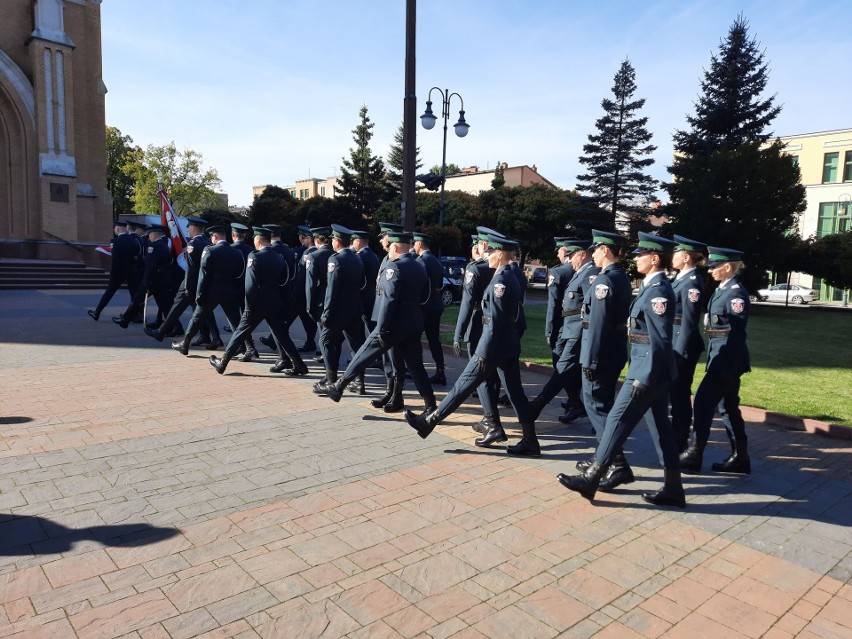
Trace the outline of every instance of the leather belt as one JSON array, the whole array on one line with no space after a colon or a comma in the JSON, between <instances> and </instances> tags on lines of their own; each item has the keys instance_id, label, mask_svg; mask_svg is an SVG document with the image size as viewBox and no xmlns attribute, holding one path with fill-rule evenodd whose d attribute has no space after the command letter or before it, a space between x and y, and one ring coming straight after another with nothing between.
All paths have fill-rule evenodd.
<instances>
[{"instance_id":1,"label":"leather belt","mask_svg":"<svg viewBox=\"0 0 852 639\"><path fill-rule=\"evenodd\" d=\"M604 332L611 333L617 333L623 331L627 328L627 324L618 324L606 327ZM585 330L589 328L589 321L584 319L582 322L582 326Z\"/></svg>"},{"instance_id":2,"label":"leather belt","mask_svg":"<svg viewBox=\"0 0 852 639\"><path fill-rule=\"evenodd\" d=\"M582 328L584 329L588 329L589 327L589 321L584 319L582 321Z\"/></svg>"},{"instance_id":3,"label":"leather belt","mask_svg":"<svg viewBox=\"0 0 852 639\"><path fill-rule=\"evenodd\" d=\"M650 344L650 339L649 335L634 333L628 333L628 342L635 344Z\"/></svg>"},{"instance_id":4,"label":"leather belt","mask_svg":"<svg viewBox=\"0 0 852 639\"><path fill-rule=\"evenodd\" d=\"M572 316L577 315L581 313L582 309L578 308L579 309L563 309L562 312L562 316L563 318Z\"/></svg>"},{"instance_id":5,"label":"leather belt","mask_svg":"<svg viewBox=\"0 0 852 639\"><path fill-rule=\"evenodd\" d=\"M707 336L712 338L715 337L726 337L730 334L730 329L706 329Z\"/></svg>"},{"instance_id":6,"label":"leather belt","mask_svg":"<svg viewBox=\"0 0 852 639\"><path fill-rule=\"evenodd\" d=\"M682 323L682 318L677 316L676 316L673 321L674 325L681 325Z\"/></svg>"}]
</instances>

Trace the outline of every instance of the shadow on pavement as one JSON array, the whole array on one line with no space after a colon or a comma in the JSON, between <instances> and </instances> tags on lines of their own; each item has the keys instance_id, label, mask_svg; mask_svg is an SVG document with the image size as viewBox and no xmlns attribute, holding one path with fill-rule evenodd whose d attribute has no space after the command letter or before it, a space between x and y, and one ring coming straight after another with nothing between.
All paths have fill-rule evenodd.
<instances>
[{"instance_id":1,"label":"shadow on pavement","mask_svg":"<svg viewBox=\"0 0 852 639\"><path fill-rule=\"evenodd\" d=\"M69 551L78 541L95 541L107 546L140 546L157 543L181 533L179 529L154 527L144 523L95 526L77 529L69 528L45 518L34 516L13 516L5 521L0 522L0 556L22 556L59 553Z\"/></svg>"},{"instance_id":2,"label":"shadow on pavement","mask_svg":"<svg viewBox=\"0 0 852 639\"><path fill-rule=\"evenodd\" d=\"M0 424L4 424L8 425L28 423L34 421L33 418L24 416L6 416L4 417L0 417Z\"/></svg>"}]
</instances>

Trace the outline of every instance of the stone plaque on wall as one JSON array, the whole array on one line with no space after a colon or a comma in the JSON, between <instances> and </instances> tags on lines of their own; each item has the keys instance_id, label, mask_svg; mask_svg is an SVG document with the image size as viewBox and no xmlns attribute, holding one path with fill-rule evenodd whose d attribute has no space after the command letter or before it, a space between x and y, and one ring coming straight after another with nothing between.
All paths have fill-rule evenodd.
<instances>
[{"instance_id":1,"label":"stone plaque on wall","mask_svg":"<svg viewBox=\"0 0 852 639\"><path fill-rule=\"evenodd\" d=\"M57 183L50 182L50 200L53 202L60 202L69 203L69 184Z\"/></svg>"}]
</instances>

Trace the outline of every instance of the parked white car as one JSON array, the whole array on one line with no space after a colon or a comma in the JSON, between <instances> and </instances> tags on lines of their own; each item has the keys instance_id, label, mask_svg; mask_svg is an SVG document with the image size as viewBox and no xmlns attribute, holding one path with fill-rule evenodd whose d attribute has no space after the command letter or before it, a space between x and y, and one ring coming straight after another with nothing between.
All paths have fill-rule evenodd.
<instances>
[{"instance_id":1,"label":"parked white car","mask_svg":"<svg viewBox=\"0 0 852 639\"><path fill-rule=\"evenodd\" d=\"M755 297L755 301L783 302L788 301L792 304L806 304L818 298L818 294L813 289L802 287L798 285L782 283L758 291Z\"/></svg>"}]
</instances>

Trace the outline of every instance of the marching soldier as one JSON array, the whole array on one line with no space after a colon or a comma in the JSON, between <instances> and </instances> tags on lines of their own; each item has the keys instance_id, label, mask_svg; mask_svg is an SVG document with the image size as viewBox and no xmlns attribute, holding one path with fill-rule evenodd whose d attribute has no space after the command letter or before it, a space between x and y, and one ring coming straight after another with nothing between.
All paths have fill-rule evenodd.
<instances>
[{"instance_id":1,"label":"marching soldier","mask_svg":"<svg viewBox=\"0 0 852 639\"><path fill-rule=\"evenodd\" d=\"M441 297L441 293L443 286L443 267L440 261L430 250L432 238L426 234L414 232L413 236L414 242L414 248L419 260L425 268L430 281L430 293L428 301L423 305L424 323L424 330L436 369L435 374L429 379L430 383L437 385L446 385L445 367L443 349L440 340L440 322L444 307Z\"/></svg>"},{"instance_id":2,"label":"marching soldier","mask_svg":"<svg viewBox=\"0 0 852 639\"><path fill-rule=\"evenodd\" d=\"M130 232L130 223L124 224L117 221L114 225L115 236L111 245L111 265L108 285L95 309L88 311L88 315L97 322L101 313L117 291L123 284L127 285L131 299L134 297L138 283L138 262L141 258L141 245L136 239L136 234Z\"/></svg>"},{"instance_id":3,"label":"marching soldier","mask_svg":"<svg viewBox=\"0 0 852 639\"><path fill-rule=\"evenodd\" d=\"M668 393L670 381L678 374L672 348L673 323L675 310L674 294L665 272L675 245L673 241L640 231L638 248L633 251L637 271L645 276L638 295L630 306L628 339L631 345L630 362L625 380L610 411L593 460L582 475L570 476L559 474L558 479L564 486L592 500L610 464L614 463L629 435L644 415L664 467L664 485L659 491L643 493L642 498L652 504L685 507L685 498L681 478L677 446L668 416ZM595 281L596 289L606 272L605 268ZM620 483L633 481L632 473ZM592 310L592 322L596 310Z\"/></svg>"},{"instance_id":4,"label":"marching soldier","mask_svg":"<svg viewBox=\"0 0 852 639\"><path fill-rule=\"evenodd\" d=\"M239 250L228 244L225 228L219 225L206 228L206 232L212 243L204 248L201 254L195 308L182 340L173 343L171 347L187 356L192 339L202 326L207 318L212 318L216 306L221 306L233 330L238 326L240 319L240 304L244 300L245 288L241 283L245 279L243 258Z\"/></svg>"},{"instance_id":5,"label":"marching soldier","mask_svg":"<svg viewBox=\"0 0 852 639\"><path fill-rule=\"evenodd\" d=\"M324 331L321 320L327 285L327 268L328 260L334 253L329 243L329 237L331 233L331 227L317 227L311 229L312 235L316 249L313 253L308 254L305 260L306 276L305 284L306 304L307 311L311 318L317 323L320 349L321 356L316 358L318 362L324 362L326 354L322 349ZM319 386L318 382L315 387Z\"/></svg>"},{"instance_id":6,"label":"marching soldier","mask_svg":"<svg viewBox=\"0 0 852 639\"><path fill-rule=\"evenodd\" d=\"M709 300L705 324L709 342L709 349L705 375L695 393L693 426L696 439L680 457L680 467L685 472L696 473L700 472L713 418L717 407L729 437L732 453L725 461L712 464L712 470L725 473L750 474L751 468L744 421L739 406L739 393L741 376L750 370L750 359L746 341L746 330L750 308L749 295L738 274L744 268L742 252L733 249L708 246L709 260L708 267L711 277L720 284Z\"/></svg>"},{"instance_id":7,"label":"marching soldier","mask_svg":"<svg viewBox=\"0 0 852 639\"><path fill-rule=\"evenodd\" d=\"M295 277L295 267L296 257L295 251L284 242L281 236L281 226L276 224L267 224L263 227L270 230L272 239L271 245L273 249L283 257L285 261L285 266L289 275L288 284L282 288L282 294L284 297L285 305L288 310L287 317L288 331L291 320L289 316L291 312L290 309L293 305L293 301L292 296L293 292L291 283ZM278 349L271 334L269 335L260 337L259 341L273 351L277 352ZM291 364L286 361L279 362L281 370L291 368ZM271 372L277 372L271 369Z\"/></svg>"},{"instance_id":8,"label":"marching soldier","mask_svg":"<svg viewBox=\"0 0 852 639\"><path fill-rule=\"evenodd\" d=\"M518 246L517 242L503 237L488 236L488 263L494 274L483 298L482 333L474 354L453 387L435 410L418 415L409 410L405 410L405 418L409 425L416 430L421 438L426 438L434 428L456 410L461 404L484 380L498 372L505 385L520 424L529 455L534 455L533 447L537 446L530 404L524 392L520 376L520 336L516 327L521 296L520 287L516 276L508 266L512 256ZM498 420L479 438L474 441L477 446L490 447L493 443L507 441L507 436Z\"/></svg>"},{"instance_id":9,"label":"marching soldier","mask_svg":"<svg viewBox=\"0 0 852 639\"><path fill-rule=\"evenodd\" d=\"M308 371L288 334L284 314L284 300L279 289L287 284L287 274L282 257L271 248L271 231L262 227L255 227L253 231L256 250L250 254L246 262L245 287L245 309L221 359L214 356L209 357L210 364L222 375L225 371L228 363L237 352L247 336L264 320L269 325L276 342L279 346L279 360L284 360L287 356L293 364L293 368L282 371L285 375L292 376L305 375Z\"/></svg>"},{"instance_id":10,"label":"marching soldier","mask_svg":"<svg viewBox=\"0 0 852 639\"><path fill-rule=\"evenodd\" d=\"M436 406L435 398L424 367L422 357L421 335L423 331L423 315L420 307L428 293L429 280L424 268L409 252L412 241L412 234L399 231L389 231L387 235L388 249L388 262L378 281L379 295L375 307L376 327L358 351L354 355L342 377L335 383L325 385L326 394L334 401L340 401L344 388L361 374L377 356L392 349L407 367L417 390L424 399L427 412Z\"/></svg>"},{"instance_id":11,"label":"marching soldier","mask_svg":"<svg viewBox=\"0 0 852 639\"><path fill-rule=\"evenodd\" d=\"M580 359L581 341L583 331L581 315L585 299L600 270L593 262L590 253L579 240L564 238L560 242L575 272L566 289L560 314L562 321L560 337L564 344L553 374L540 393L533 401L533 415L537 419L543 409L563 388L567 389L570 407L582 406L582 379ZM569 423L568 418L572 421L586 412L582 409L570 408L560 419L563 423Z\"/></svg>"},{"instance_id":12,"label":"marching soldier","mask_svg":"<svg viewBox=\"0 0 852 639\"><path fill-rule=\"evenodd\" d=\"M173 258L167 237L168 227L157 224L152 224L147 227L149 243L146 250L145 269L142 281L125 312L121 316L113 317L113 322L126 329L132 319L143 308L146 293L150 293L154 298L161 313L166 313L171 305L169 300L171 269Z\"/></svg>"},{"instance_id":13,"label":"marching soldier","mask_svg":"<svg viewBox=\"0 0 852 639\"><path fill-rule=\"evenodd\" d=\"M310 228L306 226L298 226L298 235L300 246L295 249L296 265L296 271L293 283L293 307L289 315L289 323L295 322L295 317L299 317L306 335L306 342L298 350L302 353L318 353L316 343L317 323L308 313L305 282L306 278L306 263L308 256L316 250Z\"/></svg>"},{"instance_id":14,"label":"marching soldier","mask_svg":"<svg viewBox=\"0 0 852 639\"><path fill-rule=\"evenodd\" d=\"M353 354L364 344L364 327L362 318L361 289L364 284L364 275L362 262L350 246L350 231L342 226L332 223L332 249L336 252L327 260L327 284L322 313L320 317L320 345L323 352L326 371L326 382L314 389L319 394L324 394L326 386L337 381L342 342L345 337ZM359 387L360 394L364 393L362 375ZM313 255L318 256L321 250Z\"/></svg>"},{"instance_id":15,"label":"marching soldier","mask_svg":"<svg viewBox=\"0 0 852 639\"><path fill-rule=\"evenodd\" d=\"M351 246L361 260L364 273L364 284L361 289L361 299L364 323L367 336L375 326L372 317L374 305L376 298L374 286L378 279L380 264L378 257L369 245L369 232L354 229L351 233Z\"/></svg>"},{"instance_id":16,"label":"marching soldier","mask_svg":"<svg viewBox=\"0 0 852 639\"><path fill-rule=\"evenodd\" d=\"M705 245L674 234L674 239L677 243L672 260L672 266L678 273L673 283L673 289L675 296L675 312L673 345L678 370L678 374L670 388L671 420L680 451L685 450L688 444L693 412L691 397L691 390L696 366L701 354L706 348L700 332L702 307L704 302L704 290L703 279L699 277L696 268L704 263Z\"/></svg>"},{"instance_id":17,"label":"marching soldier","mask_svg":"<svg viewBox=\"0 0 852 639\"><path fill-rule=\"evenodd\" d=\"M246 225L239 223L231 223L232 246L238 250L243 257L244 268L241 278L241 286L245 289L246 266L249 256L254 250L250 240L248 239L249 229ZM258 353L250 331L245 338L245 346L241 346L239 350L244 353L239 359L244 362L249 362L258 357ZM240 313L244 311L245 300L243 298L240 305Z\"/></svg>"}]
</instances>

